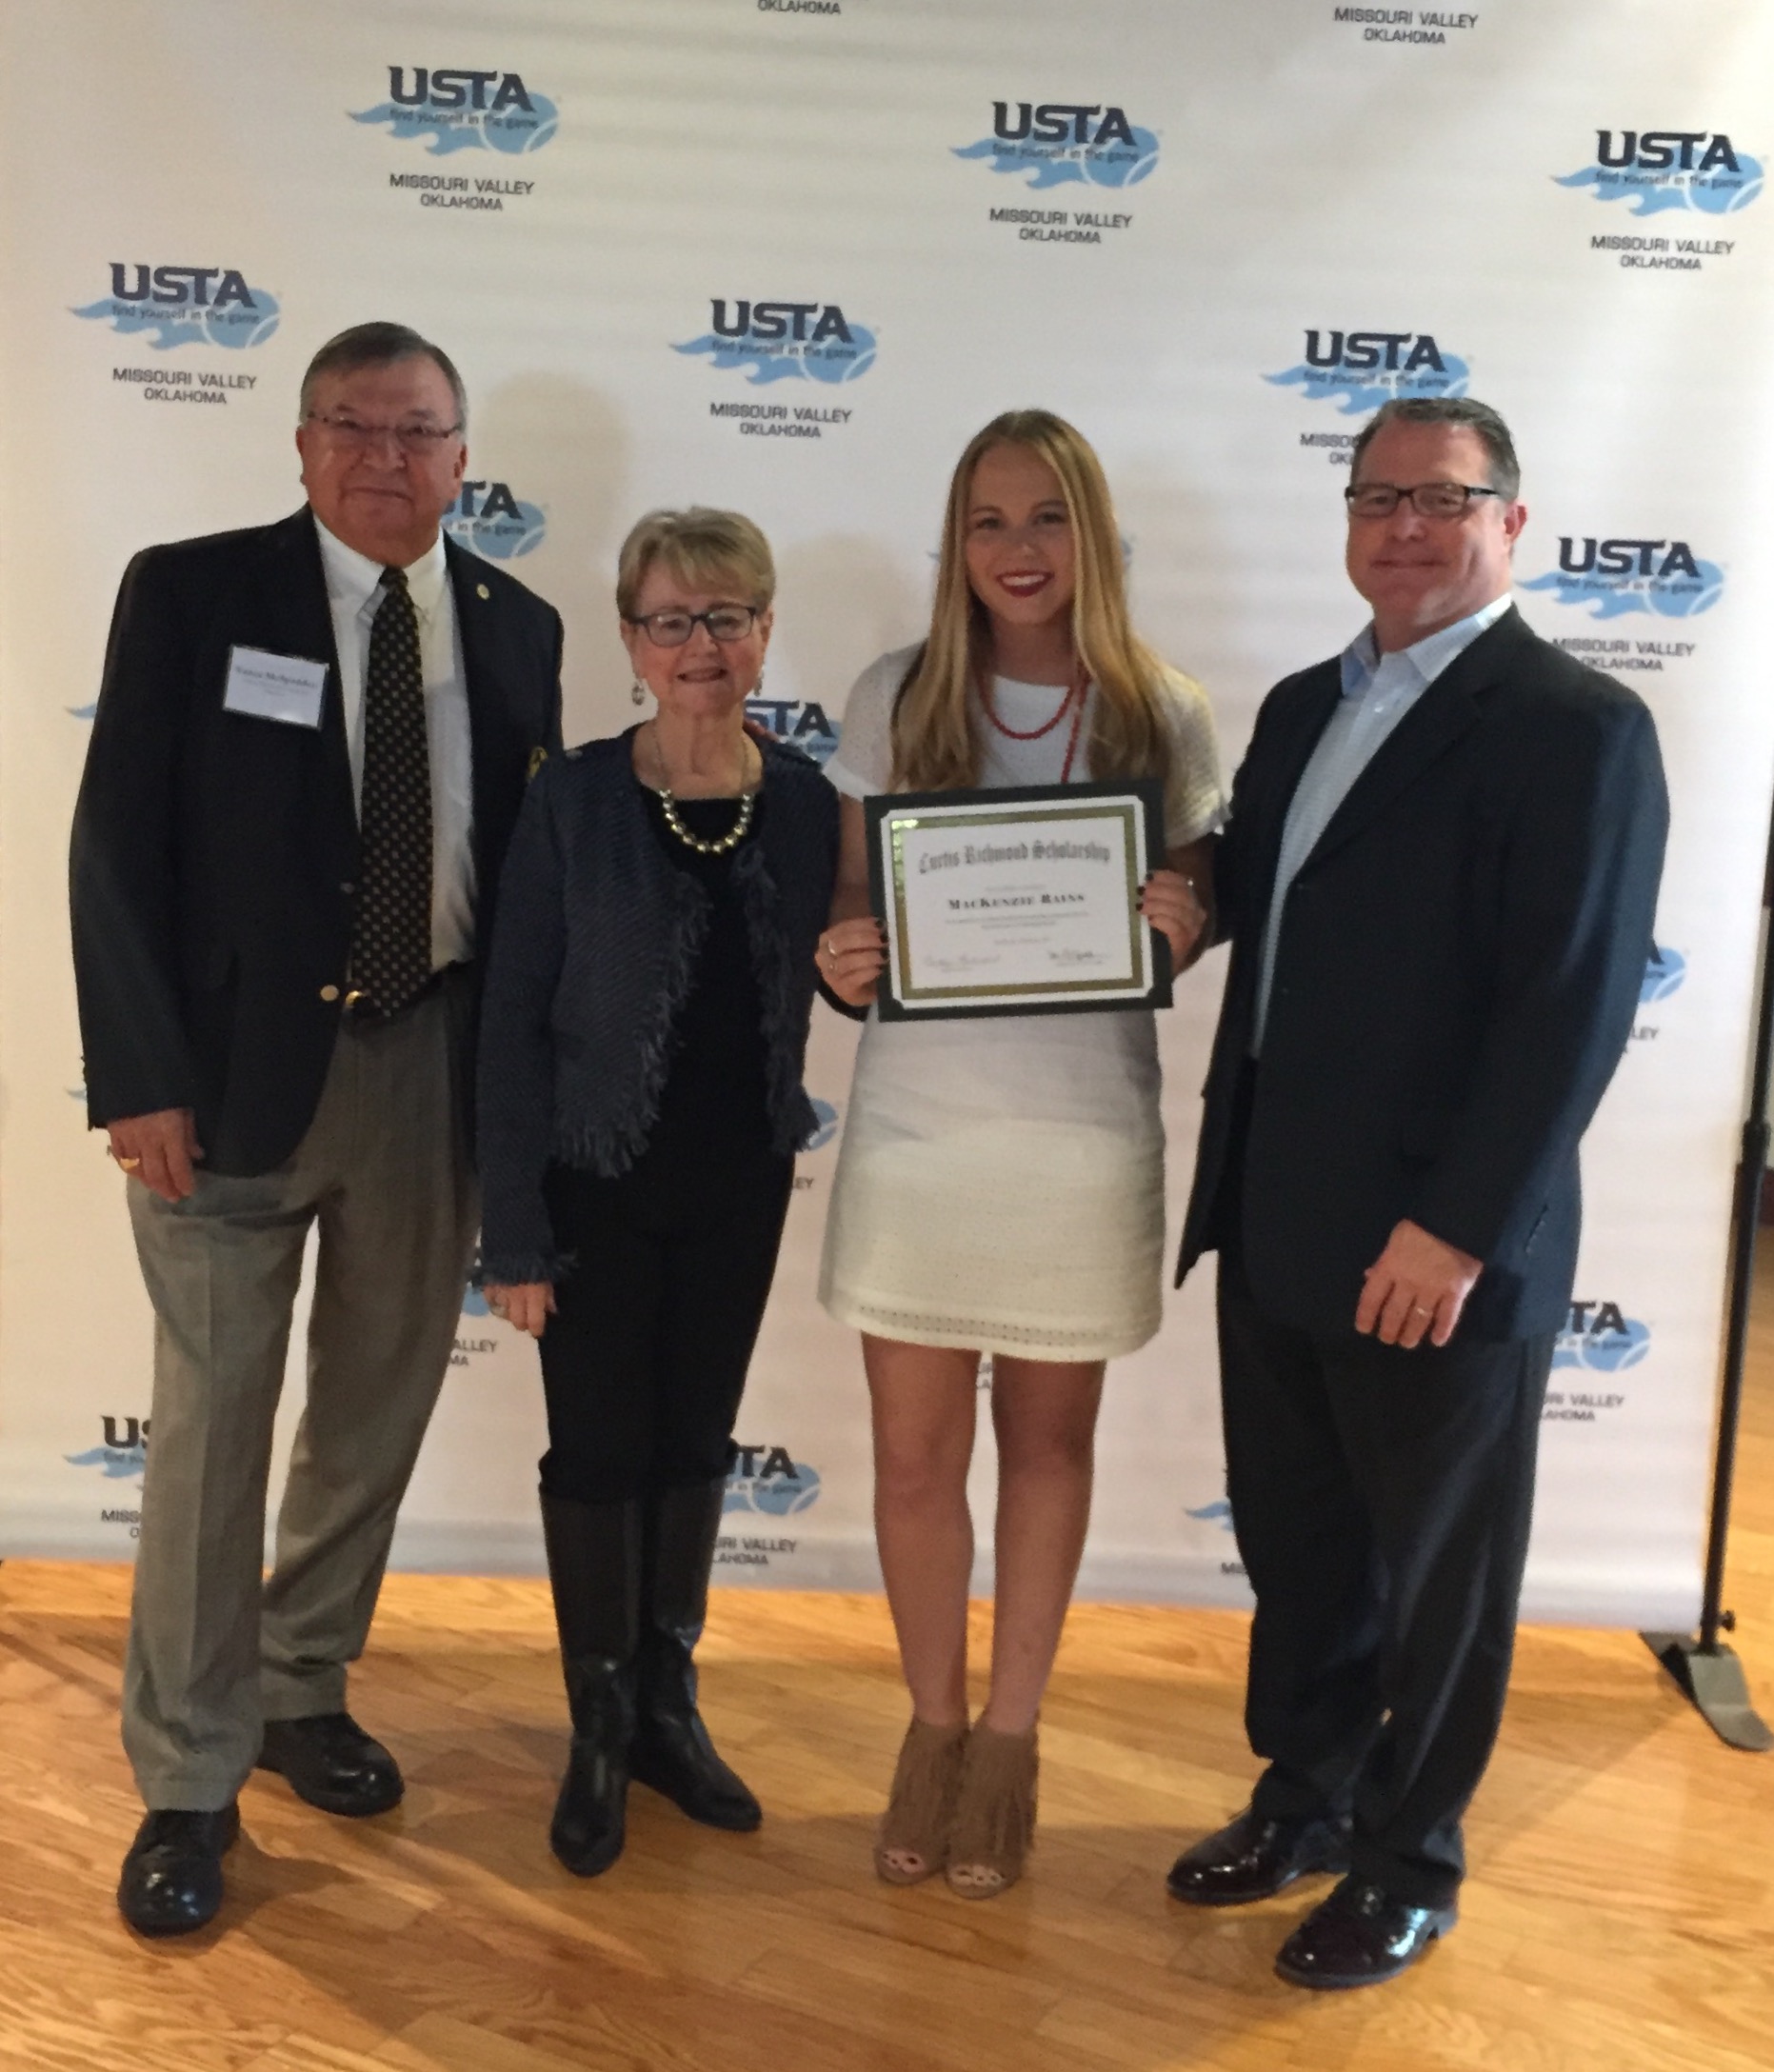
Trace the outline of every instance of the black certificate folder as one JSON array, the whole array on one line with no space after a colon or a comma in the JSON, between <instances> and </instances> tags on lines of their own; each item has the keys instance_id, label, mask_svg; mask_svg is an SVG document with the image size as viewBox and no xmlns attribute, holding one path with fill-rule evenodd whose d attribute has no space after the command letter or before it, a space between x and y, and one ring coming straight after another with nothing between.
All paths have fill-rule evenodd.
<instances>
[{"instance_id":1,"label":"black certificate folder","mask_svg":"<svg viewBox=\"0 0 1774 2072\"><path fill-rule=\"evenodd\" d=\"M1126 782L884 795L864 800L872 905L887 934L887 966L877 1006L884 1021L1157 1007L1172 1004L1168 942L1146 923L1137 905L1145 878L1165 861L1162 790L1155 779Z\"/></svg>"}]
</instances>

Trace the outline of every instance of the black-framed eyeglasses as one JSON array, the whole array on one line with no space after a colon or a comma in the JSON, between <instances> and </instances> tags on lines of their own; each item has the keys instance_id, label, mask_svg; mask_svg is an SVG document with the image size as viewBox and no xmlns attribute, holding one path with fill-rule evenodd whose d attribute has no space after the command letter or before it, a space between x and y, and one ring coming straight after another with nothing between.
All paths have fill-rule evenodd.
<instances>
[{"instance_id":1,"label":"black-framed eyeglasses","mask_svg":"<svg viewBox=\"0 0 1774 2072\"><path fill-rule=\"evenodd\" d=\"M1406 487L1378 483L1365 483L1345 488L1343 494L1349 512L1354 517L1378 519L1391 516L1402 500L1408 499L1417 512L1425 518L1449 520L1465 516L1473 499L1499 497L1504 493L1492 488L1449 482L1434 482Z\"/></svg>"},{"instance_id":2,"label":"black-framed eyeglasses","mask_svg":"<svg viewBox=\"0 0 1774 2072\"><path fill-rule=\"evenodd\" d=\"M696 614L682 610L664 610L643 615L629 615L627 622L645 630L652 645L669 648L686 645L697 625L703 625L714 641L725 644L738 642L750 634L763 608L735 604L719 604Z\"/></svg>"},{"instance_id":3,"label":"black-framed eyeglasses","mask_svg":"<svg viewBox=\"0 0 1774 2072\"><path fill-rule=\"evenodd\" d=\"M369 425L343 412L308 412L307 421L323 428L338 446L364 451L389 438L410 458L424 458L442 451L445 443L457 438L464 428L460 423L441 427L420 422L408 422L397 425Z\"/></svg>"}]
</instances>

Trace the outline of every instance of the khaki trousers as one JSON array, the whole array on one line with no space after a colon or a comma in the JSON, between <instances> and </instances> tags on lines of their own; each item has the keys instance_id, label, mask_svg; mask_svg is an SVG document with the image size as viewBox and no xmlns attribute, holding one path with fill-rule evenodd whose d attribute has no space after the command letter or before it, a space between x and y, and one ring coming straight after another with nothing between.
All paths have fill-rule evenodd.
<instances>
[{"instance_id":1,"label":"khaki trousers","mask_svg":"<svg viewBox=\"0 0 1774 2072\"><path fill-rule=\"evenodd\" d=\"M450 972L440 988L389 1026L343 1026L313 1122L290 1162L250 1179L199 1174L192 1197L171 1205L136 1184L129 1188L138 1257L157 1318L151 1422L123 1704L124 1744L149 1807L217 1810L229 1803L256 1762L264 1723L343 1710L348 1667L364 1647L400 1504L451 1353L478 1217L460 1098L471 993L465 974ZM318 1256L309 1333L307 1395L277 1524L274 1568L262 1575L271 1438L308 1231L317 1224Z\"/></svg>"}]
</instances>

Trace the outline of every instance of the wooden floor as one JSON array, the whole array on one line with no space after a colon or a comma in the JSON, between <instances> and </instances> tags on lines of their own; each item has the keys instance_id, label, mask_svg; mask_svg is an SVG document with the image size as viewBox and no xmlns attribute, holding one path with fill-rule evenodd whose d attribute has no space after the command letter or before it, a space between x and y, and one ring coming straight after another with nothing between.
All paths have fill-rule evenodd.
<instances>
[{"instance_id":1,"label":"wooden floor","mask_svg":"<svg viewBox=\"0 0 1774 2072\"><path fill-rule=\"evenodd\" d=\"M305 1809L273 1779L250 1783L223 1921L200 1937L150 1949L127 1935L111 1903L119 1859L139 1815L115 1735L128 1576L114 1568L10 1564L0 1570L0 2064L46 2072L651 2072L1100 2071L1104 2068L1360 2072L1764 2072L1774 2061L1774 1762L1724 1748L1626 1634L1526 1631L1502 1745L1469 1826L1473 1869L1459 1932L1403 1982L1369 1993L1318 1999L1277 1982L1269 1962L1306 1897L1217 1916L1174 1906L1160 1883L1175 1847L1240 1804L1251 1771L1238 1725L1243 1621L1228 1615L1096 1607L1075 1613L1045 1719L1042 1842L1030 1881L996 1903L879 1885L867 1844L903 1719L887 1622L879 1603L846 1597L725 1593L705 1648L710 1717L770 1810L757 1837L714 1836L637 1789L628 1855L611 1875L582 1885L553 1865L543 1834L562 1748L562 1704L544 1590L534 1584L391 1581L353 1703L401 1754L410 1789L396 1815L357 1825ZM1729 1596L1763 1711L1774 1717L1774 1257L1764 1262Z\"/></svg>"}]
</instances>

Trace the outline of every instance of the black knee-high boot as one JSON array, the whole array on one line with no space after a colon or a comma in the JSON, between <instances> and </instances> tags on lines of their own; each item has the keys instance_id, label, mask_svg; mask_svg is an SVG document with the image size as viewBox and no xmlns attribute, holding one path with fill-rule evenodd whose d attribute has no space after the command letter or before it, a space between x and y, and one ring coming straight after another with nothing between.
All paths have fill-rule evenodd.
<instances>
[{"instance_id":1,"label":"black knee-high boot","mask_svg":"<svg viewBox=\"0 0 1774 2072\"><path fill-rule=\"evenodd\" d=\"M561 1863L578 1877L594 1877L613 1864L624 1846L629 1743L632 1739L642 1560L642 1507L639 1500L584 1504L544 1493L540 1500L549 1574L573 1733L568 1763L550 1828L550 1845Z\"/></svg>"},{"instance_id":2,"label":"black knee-high boot","mask_svg":"<svg viewBox=\"0 0 1774 2072\"><path fill-rule=\"evenodd\" d=\"M697 1707L697 1677L692 1655L705 1624L708 1582L726 1491L723 1481L668 1490L646 1499L645 1574L636 1687L636 1723L629 1755L632 1777L672 1800L691 1820L730 1831L755 1830L763 1816L758 1801L715 1750Z\"/></svg>"}]
</instances>

